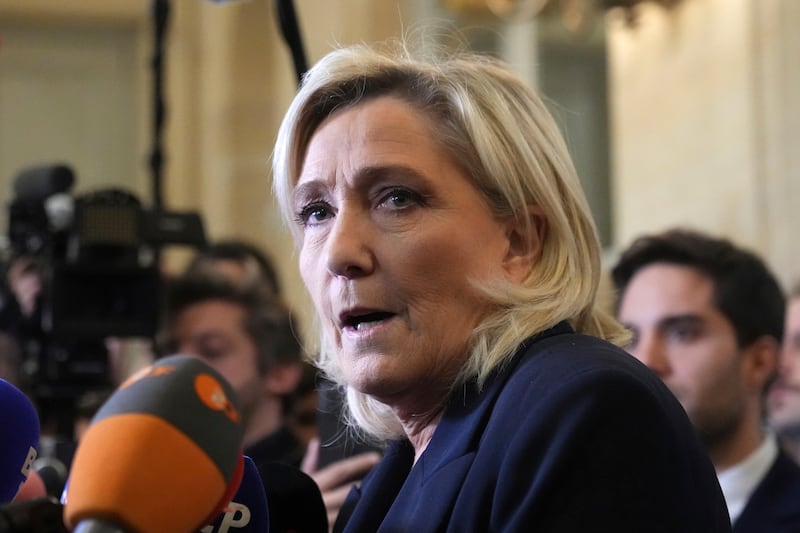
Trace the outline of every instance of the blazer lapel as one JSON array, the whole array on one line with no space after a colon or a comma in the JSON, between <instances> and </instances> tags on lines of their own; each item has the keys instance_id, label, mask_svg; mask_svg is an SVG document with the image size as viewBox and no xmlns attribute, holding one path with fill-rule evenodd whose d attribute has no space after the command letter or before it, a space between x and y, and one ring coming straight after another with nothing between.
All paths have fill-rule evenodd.
<instances>
[{"instance_id":1,"label":"blazer lapel","mask_svg":"<svg viewBox=\"0 0 800 533\"><path fill-rule=\"evenodd\" d=\"M349 532L378 531L379 527L405 481L407 475L413 464L414 450L407 440L393 442L386 451L381 462L373 468L364 480L362 486L367 490L354 486L351 490L337 518L334 532L342 531ZM346 528L342 527L346 519Z\"/></svg>"}]
</instances>

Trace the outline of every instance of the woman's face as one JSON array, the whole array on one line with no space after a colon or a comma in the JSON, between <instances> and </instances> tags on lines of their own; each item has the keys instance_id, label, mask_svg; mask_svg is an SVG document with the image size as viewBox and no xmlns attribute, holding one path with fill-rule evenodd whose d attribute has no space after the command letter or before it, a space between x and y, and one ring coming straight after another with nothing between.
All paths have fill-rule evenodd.
<instances>
[{"instance_id":1,"label":"woman's face","mask_svg":"<svg viewBox=\"0 0 800 533\"><path fill-rule=\"evenodd\" d=\"M311 139L298 181L291 201L302 232L300 270L326 332L334 344L347 382L356 389L413 414L435 408L464 362L469 334L489 309L485 298L474 289L472 281L514 276L507 263L510 253L509 222L496 219L462 170L443 151L432 136L426 116L412 106L394 97L380 97L341 111L324 120Z\"/></svg>"}]
</instances>

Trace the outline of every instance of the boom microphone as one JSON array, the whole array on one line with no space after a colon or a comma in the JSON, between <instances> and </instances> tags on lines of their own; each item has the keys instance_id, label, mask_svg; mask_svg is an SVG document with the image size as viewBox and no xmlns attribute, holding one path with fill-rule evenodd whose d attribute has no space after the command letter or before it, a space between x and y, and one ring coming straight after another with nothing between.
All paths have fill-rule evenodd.
<instances>
[{"instance_id":1,"label":"boom microphone","mask_svg":"<svg viewBox=\"0 0 800 533\"><path fill-rule=\"evenodd\" d=\"M43 482L47 495L57 498L61 496L68 474L68 467L56 457L43 457L41 455L34 461L32 473L36 473Z\"/></svg>"},{"instance_id":2,"label":"boom microphone","mask_svg":"<svg viewBox=\"0 0 800 533\"><path fill-rule=\"evenodd\" d=\"M307 70L307 61L295 8L292 0L276 0L276 10L282 35L291 53L298 82L300 84L304 75Z\"/></svg>"},{"instance_id":3,"label":"boom microphone","mask_svg":"<svg viewBox=\"0 0 800 533\"><path fill-rule=\"evenodd\" d=\"M201 533L231 533L231 529L237 533L265 533L271 531L269 524L269 518L266 495L263 483L255 464L250 457L244 456L244 470L242 479L238 489L231 502L212 524L200 529Z\"/></svg>"},{"instance_id":4,"label":"boom microphone","mask_svg":"<svg viewBox=\"0 0 800 533\"><path fill-rule=\"evenodd\" d=\"M62 164L52 164L54 165L34 166L23 169L17 175L13 184L13 191L17 200L40 202L55 194L68 192L72 187L75 181L74 172L69 166Z\"/></svg>"},{"instance_id":5,"label":"boom microphone","mask_svg":"<svg viewBox=\"0 0 800 533\"><path fill-rule=\"evenodd\" d=\"M241 481L243 428L238 403L231 387L220 374L199 358L183 355L173 355L162 359L138 372L119 387L99 410L79 443L71 468L65 510L65 522L75 533L84 532L191 533L208 523L230 499Z\"/></svg>"},{"instance_id":6,"label":"boom microphone","mask_svg":"<svg viewBox=\"0 0 800 533\"><path fill-rule=\"evenodd\" d=\"M0 504L12 501L27 478L36 458L39 441L39 419L35 408L29 398L19 389L4 379L0 379L0 447Z\"/></svg>"}]
</instances>

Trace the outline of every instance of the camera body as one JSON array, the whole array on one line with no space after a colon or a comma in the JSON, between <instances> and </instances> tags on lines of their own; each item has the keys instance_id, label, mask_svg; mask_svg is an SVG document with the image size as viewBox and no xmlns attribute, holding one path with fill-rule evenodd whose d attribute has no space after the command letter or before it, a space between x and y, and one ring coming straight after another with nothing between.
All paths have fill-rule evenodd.
<instances>
[{"instance_id":1,"label":"camera body","mask_svg":"<svg viewBox=\"0 0 800 533\"><path fill-rule=\"evenodd\" d=\"M120 188L106 188L78 195L70 193L76 180L73 171L65 164L26 168L16 176L13 187L13 197L8 207L8 243L12 262L24 258L34 264L42 283L36 315L28 318L32 322L21 344L29 375L38 395L65 397L74 396L97 384L107 383L107 354L104 341L110 337L153 337L159 325L162 306L161 250L165 245L180 244L199 248L205 245L205 235L201 218L197 213L179 213L144 207L135 194Z\"/></svg>"}]
</instances>

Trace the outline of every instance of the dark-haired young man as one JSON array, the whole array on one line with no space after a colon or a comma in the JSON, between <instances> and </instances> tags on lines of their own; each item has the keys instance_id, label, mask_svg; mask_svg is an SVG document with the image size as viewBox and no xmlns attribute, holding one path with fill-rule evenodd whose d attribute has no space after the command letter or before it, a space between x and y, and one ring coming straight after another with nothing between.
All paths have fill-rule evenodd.
<instances>
[{"instance_id":1,"label":"dark-haired young man","mask_svg":"<svg viewBox=\"0 0 800 533\"><path fill-rule=\"evenodd\" d=\"M302 369L301 348L293 332L290 313L286 306L272 294L255 285L235 283L224 276L208 273L201 275L185 275L171 282L168 288L166 326L162 341L162 352L195 355L205 360L230 382L237 394L242 407L245 430L244 439L245 452L258 465L268 461L279 461L298 467L305 451L285 425L283 399L293 393L301 377Z\"/></svg>"},{"instance_id":2,"label":"dark-haired young man","mask_svg":"<svg viewBox=\"0 0 800 533\"><path fill-rule=\"evenodd\" d=\"M270 531L320 531L326 528L326 512L320 491L314 481L299 470L306 447L297 440L287 424L285 402L294 392L300 380L303 368L301 347L294 333L291 313L284 303L262 284L237 281L226 275L209 271L187 274L171 281L168 287L166 320L161 353L181 353L202 358L230 382L240 401L244 426L244 454L252 458L263 481L269 507Z\"/></svg>"},{"instance_id":3,"label":"dark-haired young man","mask_svg":"<svg viewBox=\"0 0 800 533\"><path fill-rule=\"evenodd\" d=\"M726 500L735 533L800 532L800 469L778 446L774 435L765 429L765 394L777 371L784 321L784 297L778 282L757 256L725 240L686 230L672 230L664 233L640 237L623 254L611 274L618 293L617 316L633 334L628 350L660 376L680 401L704 443L713 462Z\"/></svg>"}]
</instances>

